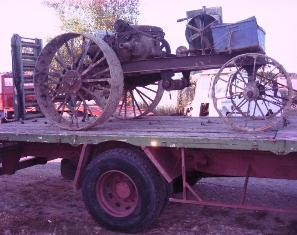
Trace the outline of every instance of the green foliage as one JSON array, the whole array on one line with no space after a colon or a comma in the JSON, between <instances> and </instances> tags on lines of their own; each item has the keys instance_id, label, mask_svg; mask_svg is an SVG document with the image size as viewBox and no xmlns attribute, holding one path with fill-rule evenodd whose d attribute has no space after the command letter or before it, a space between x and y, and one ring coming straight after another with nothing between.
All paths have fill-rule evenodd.
<instances>
[{"instance_id":1,"label":"green foliage","mask_svg":"<svg viewBox=\"0 0 297 235\"><path fill-rule=\"evenodd\" d=\"M79 32L93 32L99 29L104 30L112 30L115 20L120 19L126 20L130 23L135 24L137 23L137 18L139 14L139 0L44 0L44 3L49 7L54 9L57 13L62 23L62 30L68 31Z\"/></svg>"},{"instance_id":2,"label":"green foliage","mask_svg":"<svg viewBox=\"0 0 297 235\"><path fill-rule=\"evenodd\" d=\"M153 115L160 116L177 115L183 115L179 113L176 107L172 106L157 106L157 107L153 113L155 114Z\"/></svg>"},{"instance_id":3,"label":"green foliage","mask_svg":"<svg viewBox=\"0 0 297 235\"><path fill-rule=\"evenodd\" d=\"M179 113L185 113L187 107L192 104L192 102L195 96L196 84L197 83L191 82L191 86L187 87L182 90L178 91L177 104L177 108Z\"/></svg>"}]
</instances>

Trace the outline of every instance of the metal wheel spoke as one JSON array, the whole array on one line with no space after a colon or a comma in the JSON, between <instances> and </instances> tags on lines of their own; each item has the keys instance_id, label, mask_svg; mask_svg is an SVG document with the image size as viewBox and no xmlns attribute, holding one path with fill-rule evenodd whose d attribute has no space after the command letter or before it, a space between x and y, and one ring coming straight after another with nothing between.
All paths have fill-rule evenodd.
<instances>
[{"instance_id":1,"label":"metal wheel spoke","mask_svg":"<svg viewBox=\"0 0 297 235\"><path fill-rule=\"evenodd\" d=\"M50 72L49 71L48 76L55 78L59 77L57 78L63 78L63 75L59 72Z\"/></svg>"},{"instance_id":2,"label":"metal wheel spoke","mask_svg":"<svg viewBox=\"0 0 297 235\"><path fill-rule=\"evenodd\" d=\"M258 103L256 99L255 102L255 103L262 116L265 118L265 116Z\"/></svg>"},{"instance_id":3,"label":"metal wheel spoke","mask_svg":"<svg viewBox=\"0 0 297 235\"><path fill-rule=\"evenodd\" d=\"M262 100L274 105L279 107L282 108L282 103L277 103L271 100L265 99L266 98L261 98Z\"/></svg>"},{"instance_id":4,"label":"metal wheel spoke","mask_svg":"<svg viewBox=\"0 0 297 235\"><path fill-rule=\"evenodd\" d=\"M237 105L237 107L238 109L243 106L243 105L247 103L248 100L244 99Z\"/></svg>"},{"instance_id":5,"label":"metal wheel spoke","mask_svg":"<svg viewBox=\"0 0 297 235\"><path fill-rule=\"evenodd\" d=\"M274 66L274 67L270 72L269 70L269 74L273 74L271 73L278 67Z\"/></svg>"},{"instance_id":6,"label":"metal wheel spoke","mask_svg":"<svg viewBox=\"0 0 297 235\"><path fill-rule=\"evenodd\" d=\"M276 81L278 80L273 80L265 77L263 76L261 77L267 81L268 82L263 85L266 85L270 82L274 82L276 85L287 88L287 85L282 84L278 82ZM280 74L279 72L276 76L279 74Z\"/></svg>"},{"instance_id":7,"label":"metal wheel spoke","mask_svg":"<svg viewBox=\"0 0 297 235\"><path fill-rule=\"evenodd\" d=\"M76 111L79 111L82 101L78 101L78 104L76 108Z\"/></svg>"},{"instance_id":8,"label":"metal wheel spoke","mask_svg":"<svg viewBox=\"0 0 297 235\"><path fill-rule=\"evenodd\" d=\"M241 90L244 90L244 88L240 87L235 84L232 83L231 86L235 86L233 87L237 88Z\"/></svg>"},{"instance_id":9,"label":"metal wheel spoke","mask_svg":"<svg viewBox=\"0 0 297 235\"><path fill-rule=\"evenodd\" d=\"M256 107L256 102L254 100L255 105L254 106L253 115L251 116L255 117L256 109L257 105Z\"/></svg>"},{"instance_id":10,"label":"metal wheel spoke","mask_svg":"<svg viewBox=\"0 0 297 235\"><path fill-rule=\"evenodd\" d=\"M66 94L66 95L63 102L57 107L58 112L63 105L63 107L62 111L63 113L67 102L68 97L69 99L69 94Z\"/></svg>"},{"instance_id":11,"label":"metal wheel spoke","mask_svg":"<svg viewBox=\"0 0 297 235\"><path fill-rule=\"evenodd\" d=\"M152 102L154 100L152 99L144 93L138 89L136 87L135 89L136 91L141 94L145 97Z\"/></svg>"},{"instance_id":12,"label":"metal wheel spoke","mask_svg":"<svg viewBox=\"0 0 297 235\"><path fill-rule=\"evenodd\" d=\"M55 89L48 88L50 92L55 93L55 95L59 95L59 94L67 92L64 90L64 87L60 87L62 86L59 87Z\"/></svg>"},{"instance_id":13,"label":"metal wheel spoke","mask_svg":"<svg viewBox=\"0 0 297 235\"><path fill-rule=\"evenodd\" d=\"M255 82L256 79L256 63L257 57L256 55L254 59L253 70L253 78Z\"/></svg>"},{"instance_id":14,"label":"metal wheel spoke","mask_svg":"<svg viewBox=\"0 0 297 235\"><path fill-rule=\"evenodd\" d=\"M131 97L132 101L132 105L134 116L135 117L136 117L136 113L134 101L134 98L131 90L129 90Z\"/></svg>"},{"instance_id":15,"label":"metal wheel spoke","mask_svg":"<svg viewBox=\"0 0 297 235\"><path fill-rule=\"evenodd\" d=\"M224 82L226 83L230 82L227 80L227 81L220 77L219 80Z\"/></svg>"},{"instance_id":16,"label":"metal wheel spoke","mask_svg":"<svg viewBox=\"0 0 297 235\"><path fill-rule=\"evenodd\" d=\"M248 104L247 114L249 115L250 111L250 105L251 101L249 99Z\"/></svg>"},{"instance_id":17,"label":"metal wheel spoke","mask_svg":"<svg viewBox=\"0 0 297 235\"><path fill-rule=\"evenodd\" d=\"M97 79L84 79L83 78L82 83L87 83L102 82L106 82L110 81L111 78L99 78Z\"/></svg>"},{"instance_id":18,"label":"metal wheel spoke","mask_svg":"<svg viewBox=\"0 0 297 235\"><path fill-rule=\"evenodd\" d=\"M247 84L244 79L244 78L240 72L241 69L237 66L236 62L234 61L235 68L236 68L238 73L242 79L242 81L246 84Z\"/></svg>"},{"instance_id":19,"label":"metal wheel spoke","mask_svg":"<svg viewBox=\"0 0 297 235\"><path fill-rule=\"evenodd\" d=\"M86 74L94 68L105 60L105 57L100 58L98 61L97 61L94 63L89 65L87 69L84 70L81 74L82 76Z\"/></svg>"},{"instance_id":20,"label":"metal wheel spoke","mask_svg":"<svg viewBox=\"0 0 297 235\"><path fill-rule=\"evenodd\" d=\"M54 58L60 65L63 69L68 70L68 68L63 59L59 51L58 50Z\"/></svg>"},{"instance_id":21,"label":"metal wheel spoke","mask_svg":"<svg viewBox=\"0 0 297 235\"><path fill-rule=\"evenodd\" d=\"M127 115L127 95L128 91L126 92L125 93L124 99L125 97L124 102L124 116L126 119Z\"/></svg>"},{"instance_id":22,"label":"metal wheel spoke","mask_svg":"<svg viewBox=\"0 0 297 235\"><path fill-rule=\"evenodd\" d=\"M89 40L86 44L86 41L85 41L83 36L82 50L82 54L79 60L78 65L76 69L78 71L79 71L81 66L82 66L83 63L85 58L86 58L90 45L90 41Z\"/></svg>"},{"instance_id":23,"label":"metal wheel spoke","mask_svg":"<svg viewBox=\"0 0 297 235\"><path fill-rule=\"evenodd\" d=\"M263 102L267 110L268 112L269 110L269 109L264 99Z\"/></svg>"},{"instance_id":24,"label":"metal wheel spoke","mask_svg":"<svg viewBox=\"0 0 297 235\"><path fill-rule=\"evenodd\" d=\"M97 89L95 90L101 90L108 91L109 93L110 89L109 88L102 85L98 83L92 86L95 88Z\"/></svg>"},{"instance_id":25,"label":"metal wheel spoke","mask_svg":"<svg viewBox=\"0 0 297 235\"><path fill-rule=\"evenodd\" d=\"M149 88L147 86L143 86L145 87L141 87L152 92L157 93L157 91Z\"/></svg>"},{"instance_id":26,"label":"metal wheel spoke","mask_svg":"<svg viewBox=\"0 0 297 235\"><path fill-rule=\"evenodd\" d=\"M223 99L227 98L225 99L231 99L236 97L242 95L242 92L238 93L233 93L229 96L219 97L218 98L216 97L217 100Z\"/></svg>"},{"instance_id":27,"label":"metal wheel spoke","mask_svg":"<svg viewBox=\"0 0 297 235\"><path fill-rule=\"evenodd\" d=\"M277 102L281 104L283 103L279 100L282 99L280 100L285 100L280 97L277 97L277 98L271 95L266 94L266 96L270 97L271 98ZM279 98L280 98L280 99L276 99Z\"/></svg>"},{"instance_id":28,"label":"metal wheel spoke","mask_svg":"<svg viewBox=\"0 0 297 235\"><path fill-rule=\"evenodd\" d=\"M94 57L93 57L92 62L93 64L101 53L102 55L102 52L98 47L98 50Z\"/></svg>"},{"instance_id":29,"label":"metal wheel spoke","mask_svg":"<svg viewBox=\"0 0 297 235\"><path fill-rule=\"evenodd\" d=\"M97 98L96 94L92 91L82 86L81 89L90 95L94 98Z\"/></svg>"},{"instance_id":30,"label":"metal wheel spoke","mask_svg":"<svg viewBox=\"0 0 297 235\"><path fill-rule=\"evenodd\" d=\"M245 86L247 83L245 80L245 78L241 75L242 76L237 78L244 83Z\"/></svg>"},{"instance_id":31,"label":"metal wheel spoke","mask_svg":"<svg viewBox=\"0 0 297 235\"><path fill-rule=\"evenodd\" d=\"M54 102L57 97L58 99L58 96L61 96L63 95L59 92L60 93L56 92L56 95L55 93L51 99L51 102ZM61 97L61 98L62 98L63 97Z\"/></svg>"},{"instance_id":32,"label":"metal wheel spoke","mask_svg":"<svg viewBox=\"0 0 297 235\"><path fill-rule=\"evenodd\" d=\"M65 44L66 49L72 59L72 64L71 68L72 70L75 63L75 58L76 60L75 55L74 53L71 48L74 48L72 46L70 49L69 43L68 45L69 41L68 40Z\"/></svg>"},{"instance_id":33,"label":"metal wheel spoke","mask_svg":"<svg viewBox=\"0 0 297 235\"><path fill-rule=\"evenodd\" d=\"M95 77L101 75L110 71L108 67L103 70L96 73L92 75L91 76L91 77Z\"/></svg>"},{"instance_id":34,"label":"metal wheel spoke","mask_svg":"<svg viewBox=\"0 0 297 235\"><path fill-rule=\"evenodd\" d=\"M278 75L282 73L279 72L275 74L274 75L272 78L267 78L261 74L259 73L257 73L257 77L258 76L265 79L266 80L271 81ZM263 73L264 73L264 72L263 71Z\"/></svg>"},{"instance_id":35,"label":"metal wheel spoke","mask_svg":"<svg viewBox=\"0 0 297 235\"><path fill-rule=\"evenodd\" d=\"M135 102L135 104L140 113L141 115L142 113L142 112L140 108L138 103L137 102L134 96L133 91L131 91L132 100L136 101Z\"/></svg>"},{"instance_id":36,"label":"metal wheel spoke","mask_svg":"<svg viewBox=\"0 0 297 235\"><path fill-rule=\"evenodd\" d=\"M123 97L122 98L121 102L122 102L118 112L119 116L120 115L124 104L124 100L125 96ZM126 93L126 91L123 92Z\"/></svg>"},{"instance_id":37,"label":"metal wheel spoke","mask_svg":"<svg viewBox=\"0 0 297 235\"><path fill-rule=\"evenodd\" d=\"M88 110L89 112L89 113L92 117L93 115L93 114L89 106L86 102L82 95L80 94L82 93L78 93L79 98L82 100L84 108L84 112L87 116L88 114Z\"/></svg>"}]
</instances>

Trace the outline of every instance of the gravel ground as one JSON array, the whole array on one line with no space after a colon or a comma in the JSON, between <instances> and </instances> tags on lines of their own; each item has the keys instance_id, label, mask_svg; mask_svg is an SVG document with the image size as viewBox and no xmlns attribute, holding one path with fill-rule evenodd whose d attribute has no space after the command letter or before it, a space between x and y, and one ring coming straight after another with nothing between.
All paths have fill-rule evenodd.
<instances>
[{"instance_id":1,"label":"gravel ground","mask_svg":"<svg viewBox=\"0 0 297 235\"><path fill-rule=\"evenodd\" d=\"M0 181L1 194L0 207L0 234L118 234L106 230L97 225L87 212L82 201L80 193L73 190L71 182L62 179L59 172L59 161L54 161L45 165L32 167L21 171L11 176L1 176ZM253 211L234 209L229 209L182 204L169 203L160 217L152 227L144 234L226 234L230 235L249 234L297 234L297 214ZM261 179L251 179L248 191L247 203L276 207L297 208L297 181ZM227 202L234 202L238 201L243 182L242 178L211 178L202 180L194 187L210 200L219 200Z\"/></svg>"}]
</instances>

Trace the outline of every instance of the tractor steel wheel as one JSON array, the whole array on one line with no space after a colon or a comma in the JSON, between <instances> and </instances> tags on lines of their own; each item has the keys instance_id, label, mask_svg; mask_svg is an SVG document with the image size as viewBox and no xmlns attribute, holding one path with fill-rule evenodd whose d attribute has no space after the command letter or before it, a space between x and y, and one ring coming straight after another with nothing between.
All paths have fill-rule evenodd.
<instances>
[{"instance_id":1,"label":"tractor steel wheel","mask_svg":"<svg viewBox=\"0 0 297 235\"><path fill-rule=\"evenodd\" d=\"M146 115L154 111L157 106L162 98L164 91L162 84L162 81L157 81L149 85L137 86L126 84L125 85L120 103L114 115L116 118L123 119L129 119L138 118ZM164 39L160 39L160 48L162 52L160 56L165 57L171 54L171 49L169 43ZM160 76L160 80L161 80L161 75Z\"/></svg>"},{"instance_id":2,"label":"tractor steel wheel","mask_svg":"<svg viewBox=\"0 0 297 235\"><path fill-rule=\"evenodd\" d=\"M163 95L164 91L162 85L162 81L160 81L155 83L144 86L139 86L127 88L124 88L122 98L120 102L114 115L116 118L123 119L127 119L138 118L146 115L153 111L159 103Z\"/></svg>"},{"instance_id":3,"label":"tractor steel wheel","mask_svg":"<svg viewBox=\"0 0 297 235\"><path fill-rule=\"evenodd\" d=\"M277 128L284 124L287 114L292 102L292 84L290 78L282 65L273 59L263 54L251 53L236 56L223 65L217 74L213 83L212 92L212 96L215 108L224 121L236 130L248 132L254 132L267 130L273 128Z\"/></svg>"},{"instance_id":4,"label":"tractor steel wheel","mask_svg":"<svg viewBox=\"0 0 297 235\"><path fill-rule=\"evenodd\" d=\"M135 232L142 231L150 226L154 220L158 217L166 201L167 193L163 178L159 174L150 161L137 151L130 149L119 149L106 150L94 158L87 168L85 176L83 180L82 189L83 200L88 210L96 221L109 229L114 230L128 232Z\"/></svg>"},{"instance_id":5,"label":"tractor steel wheel","mask_svg":"<svg viewBox=\"0 0 297 235\"><path fill-rule=\"evenodd\" d=\"M50 41L42 51L39 57L35 68L34 83L35 92L39 106L46 117L52 122L62 128L72 130L81 130L90 128L96 125L104 123L114 112L118 104L123 88L123 72L119 61L113 50L102 40L86 34L68 33L59 36Z\"/></svg>"}]
</instances>

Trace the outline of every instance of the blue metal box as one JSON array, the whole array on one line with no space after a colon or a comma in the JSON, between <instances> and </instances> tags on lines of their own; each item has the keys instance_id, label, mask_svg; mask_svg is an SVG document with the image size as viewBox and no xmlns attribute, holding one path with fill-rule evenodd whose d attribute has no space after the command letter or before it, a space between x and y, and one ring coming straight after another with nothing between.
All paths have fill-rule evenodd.
<instances>
[{"instance_id":1,"label":"blue metal box","mask_svg":"<svg viewBox=\"0 0 297 235\"><path fill-rule=\"evenodd\" d=\"M245 51L250 52L254 52L265 51L265 32L262 28L258 26L255 17L252 17L245 20L232 24L222 24L216 25L211 27L214 45L214 49L217 53L224 52Z\"/></svg>"}]
</instances>

